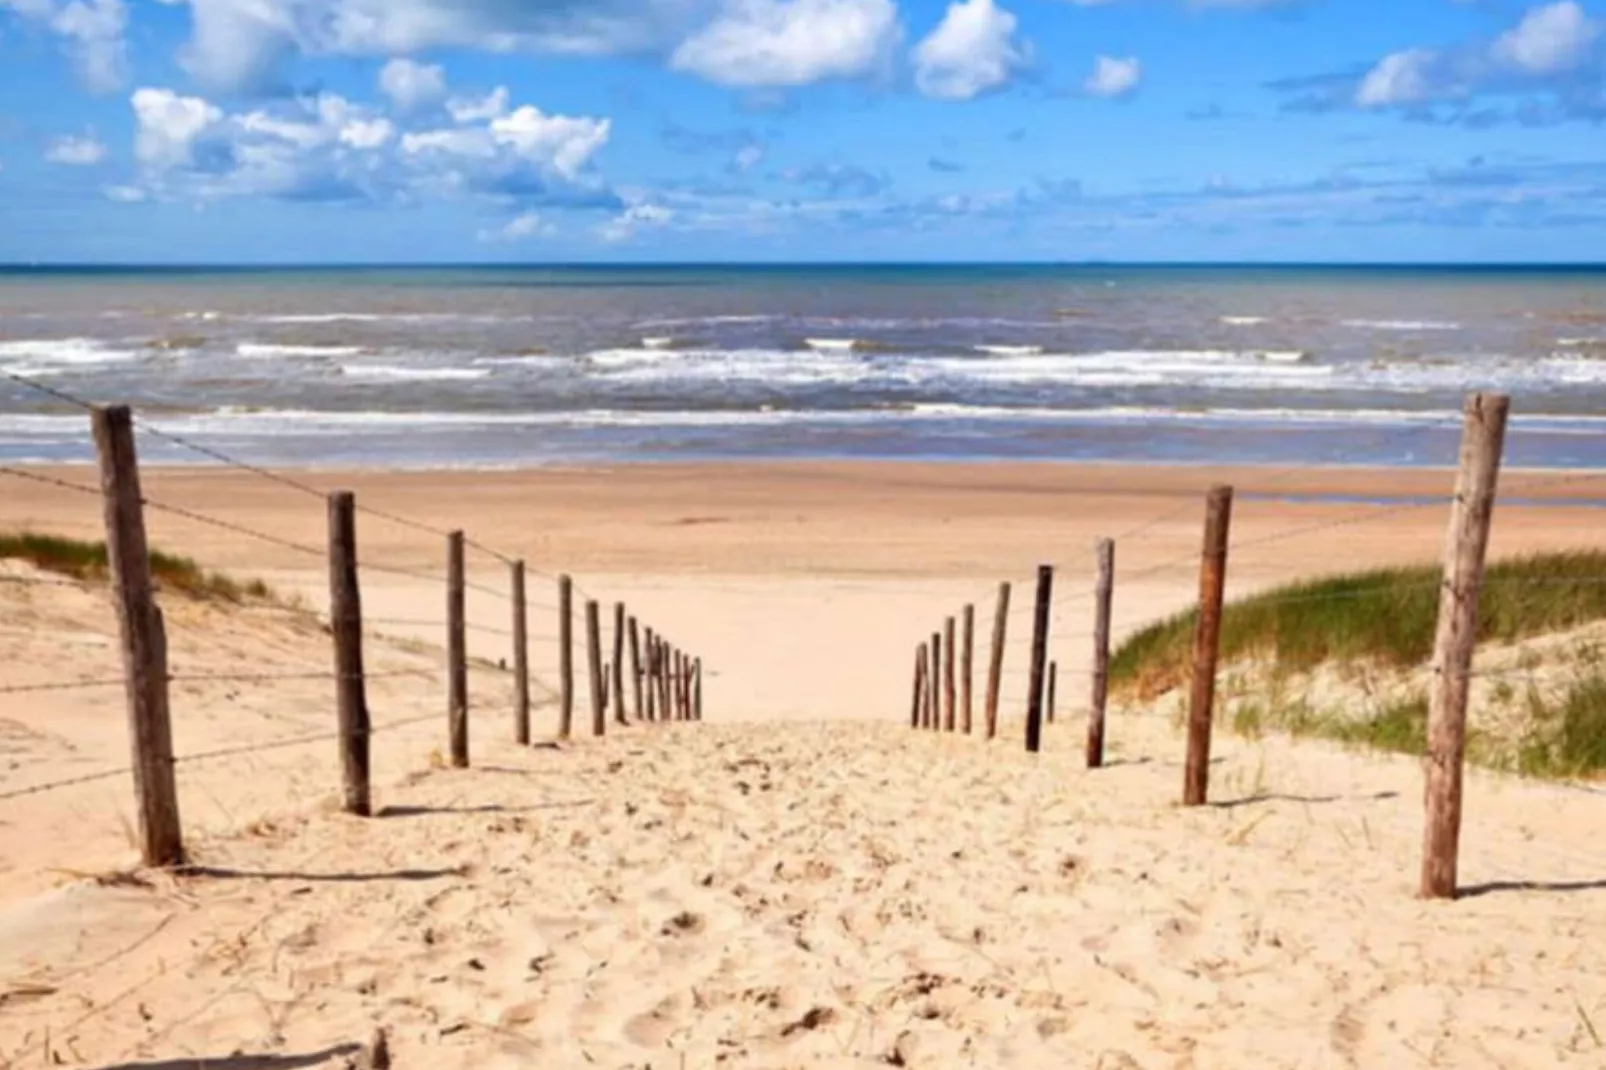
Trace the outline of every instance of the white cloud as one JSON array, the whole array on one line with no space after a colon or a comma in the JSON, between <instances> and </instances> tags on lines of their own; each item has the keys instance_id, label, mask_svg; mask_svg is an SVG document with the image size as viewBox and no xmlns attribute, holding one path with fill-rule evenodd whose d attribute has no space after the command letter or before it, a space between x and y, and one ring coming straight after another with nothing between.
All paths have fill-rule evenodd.
<instances>
[{"instance_id":1,"label":"white cloud","mask_svg":"<svg viewBox=\"0 0 1606 1070\"><path fill-rule=\"evenodd\" d=\"M670 209L650 204L638 204L630 207L622 213L598 228L598 235L608 242L622 242L631 239L641 230L662 227L673 220L675 214Z\"/></svg>"},{"instance_id":2,"label":"white cloud","mask_svg":"<svg viewBox=\"0 0 1606 1070\"><path fill-rule=\"evenodd\" d=\"M138 187L126 185L111 185L104 187L103 192L107 199L117 203L131 204L136 203L142 203L149 199L146 191Z\"/></svg>"},{"instance_id":3,"label":"white cloud","mask_svg":"<svg viewBox=\"0 0 1606 1070\"><path fill-rule=\"evenodd\" d=\"M446 97L446 84L444 71L440 66L419 64L404 57L388 61L380 72L378 82L380 90L390 99L399 111L408 113L439 102Z\"/></svg>"},{"instance_id":4,"label":"white cloud","mask_svg":"<svg viewBox=\"0 0 1606 1070\"><path fill-rule=\"evenodd\" d=\"M943 99L964 100L1004 84L1027 62L1027 47L1015 41L1017 18L990 0L960 0L949 6L942 21L913 51L916 86L927 96Z\"/></svg>"},{"instance_id":5,"label":"white cloud","mask_svg":"<svg viewBox=\"0 0 1606 1070\"><path fill-rule=\"evenodd\" d=\"M500 228L482 230L478 232L478 239L483 242L494 242L515 243L554 233L554 229L538 212L526 212L512 219Z\"/></svg>"},{"instance_id":6,"label":"white cloud","mask_svg":"<svg viewBox=\"0 0 1606 1070\"><path fill-rule=\"evenodd\" d=\"M1600 23L1590 19L1576 0L1561 0L1546 6L1534 8L1527 13L1518 26L1497 38L1491 48L1491 55L1499 62L1527 74L1536 75L1556 74L1575 69L1584 61L1600 32Z\"/></svg>"},{"instance_id":7,"label":"white cloud","mask_svg":"<svg viewBox=\"0 0 1606 1070\"><path fill-rule=\"evenodd\" d=\"M1364 77L1355 95L1355 103L1361 107L1379 107L1420 102L1433 94L1431 71L1438 58L1435 52L1425 49L1411 49L1387 55Z\"/></svg>"},{"instance_id":8,"label":"white cloud","mask_svg":"<svg viewBox=\"0 0 1606 1070\"><path fill-rule=\"evenodd\" d=\"M40 22L62 39L62 46L72 60L84 85L93 92L109 92L119 88L126 82L128 65L125 38L128 16L123 0L0 0L0 9L10 8L21 17Z\"/></svg>"},{"instance_id":9,"label":"white cloud","mask_svg":"<svg viewBox=\"0 0 1606 1070\"><path fill-rule=\"evenodd\" d=\"M448 102L447 108L454 121L460 123L483 122L498 118L506 114L509 104L509 93L506 87L498 87L483 98L455 98Z\"/></svg>"},{"instance_id":10,"label":"white cloud","mask_svg":"<svg viewBox=\"0 0 1606 1070\"><path fill-rule=\"evenodd\" d=\"M224 118L222 111L202 98L180 96L169 89L141 88L132 95L132 104L136 118L135 155L142 163L159 168L181 167L192 162L195 142L210 127Z\"/></svg>"},{"instance_id":11,"label":"white cloud","mask_svg":"<svg viewBox=\"0 0 1606 1070\"><path fill-rule=\"evenodd\" d=\"M727 0L725 12L679 45L670 58L671 67L725 86L781 88L802 86L820 81L864 76L884 66L901 36L894 0Z\"/></svg>"},{"instance_id":12,"label":"white cloud","mask_svg":"<svg viewBox=\"0 0 1606 1070\"><path fill-rule=\"evenodd\" d=\"M298 47L298 17L312 6L302 0L190 0L192 26L190 40L180 53L183 66L202 86L230 91L262 88L274 84L279 63Z\"/></svg>"},{"instance_id":13,"label":"white cloud","mask_svg":"<svg viewBox=\"0 0 1606 1070\"><path fill-rule=\"evenodd\" d=\"M500 145L508 146L526 159L553 170L564 177L573 179L595 153L607 143L611 128L611 121L544 114L537 108L527 105L506 116L492 120L489 127L492 138Z\"/></svg>"},{"instance_id":14,"label":"white cloud","mask_svg":"<svg viewBox=\"0 0 1606 1070\"><path fill-rule=\"evenodd\" d=\"M45 158L48 162L69 166L92 166L101 162L107 154L107 148L90 133L81 137L68 135L55 138L46 149Z\"/></svg>"},{"instance_id":15,"label":"white cloud","mask_svg":"<svg viewBox=\"0 0 1606 1070\"><path fill-rule=\"evenodd\" d=\"M754 144L749 144L738 150L732 160L731 165L736 171L744 173L749 171L760 163L764 157L764 150L761 146Z\"/></svg>"},{"instance_id":16,"label":"white cloud","mask_svg":"<svg viewBox=\"0 0 1606 1070\"><path fill-rule=\"evenodd\" d=\"M1119 97L1135 91L1142 78L1141 62L1135 58L1117 58L1100 56L1095 59L1094 69L1085 82L1084 89L1090 95L1108 98Z\"/></svg>"}]
</instances>

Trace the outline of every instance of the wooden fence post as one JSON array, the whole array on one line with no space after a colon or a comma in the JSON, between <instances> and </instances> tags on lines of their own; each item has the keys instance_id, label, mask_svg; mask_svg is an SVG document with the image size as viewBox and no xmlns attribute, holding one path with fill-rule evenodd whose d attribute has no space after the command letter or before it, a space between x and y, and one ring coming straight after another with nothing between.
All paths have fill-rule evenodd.
<instances>
[{"instance_id":1,"label":"wooden fence post","mask_svg":"<svg viewBox=\"0 0 1606 1070\"><path fill-rule=\"evenodd\" d=\"M955 618L949 617L945 620L944 633L944 730L951 733L955 731L957 726L956 667L956 625Z\"/></svg>"},{"instance_id":2,"label":"wooden fence post","mask_svg":"<svg viewBox=\"0 0 1606 1070\"><path fill-rule=\"evenodd\" d=\"M186 861L177 799L170 716L165 625L153 595L139 473L130 410L125 405L93 408L92 423L99 461L108 554L121 641L142 861L148 867L180 866Z\"/></svg>"},{"instance_id":3,"label":"wooden fence post","mask_svg":"<svg viewBox=\"0 0 1606 1070\"><path fill-rule=\"evenodd\" d=\"M1097 545L1098 573L1095 591L1095 619L1091 693L1086 755L1086 765L1088 769L1101 768L1104 762L1105 732L1110 646L1110 631L1114 576L1114 560L1115 546L1113 540L1103 539Z\"/></svg>"},{"instance_id":4,"label":"wooden fence post","mask_svg":"<svg viewBox=\"0 0 1606 1070\"><path fill-rule=\"evenodd\" d=\"M687 721L691 720L690 701L690 669L691 661L690 656L683 651L677 651L679 678L678 686L682 720Z\"/></svg>"},{"instance_id":5,"label":"wooden fence post","mask_svg":"<svg viewBox=\"0 0 1606 1070\"><path fill-rule=\"evenodd\" d=\"M528 660L526 580L525 563L520 559L511 563L512 638L513 652L515 741L520 745L529 745L531 739Z\"/></svg>"},{"instance_id":6,"label":"wooden fence post","mask_svg":"<svg viewBox=\"0 0 1606 1070\"><path fill-rule=\"evenodd\" d=\"M636 721L641 722L647 720L644 704L640 638L637 621L633 615L628 618L628 629L631 664L631 675Z\"/></svg>"},{"instance_id":7,"label":"wooden fence post","mask_svg":"<svg viewBox=\"0 0 1606 1070\"><path fill-rule=\"evenodd\" d=\"M699 656L694 663L693 719L699 722L703 721L702 678L702 662Z\"/></svg>"},{"instance_id":8,"label":"wooden fence post","mask_svg":"<svg viewBox=\"0 0 1606 1070\"><path fill-rule=\"evenodd\" d=\"M1046 690L1046 719L1049 724L1055 723L1056 717L1057 682L1057 660L1049 662Z\"/></svg>"},{"instance_id":9,"label":"wooden fence post","mask_svg":"<svg viewBox=\"0 0 1606 1070\"><path fill-rule=\"evenodd\" d=\"M929 649L931 658L930 687L932 714L931 730L940 731L942 727L942 637L940 632L933 632Z\"/></svg>"},{"instance_id":10,"label":"wooden fence post","mask_svg":"<svg viewBox=\"0 0 1606 1070\"><path fill-rule=\"evenodd\" d=\"M559 640L560 716L558 736L566 741L572 737L574 706L574 687L572 578L566 574L559 577Z\"/></svg>"},{"instance_id":11,"label":"wooden fence post","mask_svg":"<svg viewBox=\"0 0 1606 1070\"><path fill-rule=\"evenodd\" d=\"M1011 585L1007 581L1000 584L996 605L989 668L985 715L986 721L986 739L995 739L997 733L998 711L1011 591Z\"/></svg>"},{"instance_id":12,"label":"wooden fence post","mask_svg":"<svg viewBox=\"0 0 1606 1070\"><path fill-rule=\"evenodd\" d=\"M1508 396L1476 393L1467 399L1456 486L1449 524L1434 655L1435 676L1430 697L1427 749L1424 765L1426 814L1420 890L1423 898L1454 898L1458 892L1459 839L1462 817L1466 713L1472 660L1477 637L1477 613L1509 407Z\"/></svg>"},{"instance_id":13,"label":"wooden fence post","mask_svg":"<svg viewBox=\"0 0 1606 1070\"><path fill-rule=\"evenodd\" d=\"M603 736L606 732L606 708L605 701L607 685L603 670L601 648L599 606L595 600L586 600L586 620L589 678L593 720L592 727L594 736Z\"/></svg>"},{"instance_id":14,"label":"wooden fence post","mask_svg":"<svg viewBox=\"0 0 1606 1070\"><path fill-rule=\"evenodd\" d=\"M341 491L328 495L330 590L330 627L333 640L339 741L343 779L344 811L357 816L371 817L370 758L370 721L366 698L361 613L355 529L355 505L352 493Z\"/></svg>"},{"instance_id":15,"label":"wooden fence post","mask_svg":"<svg viewBox=\"0 0 1606 1070\"><path fill-rule=\"evenodd\" d=\"M1216 486L1209 491L1203 551L1201 562L1199 603L1193 657L1193 670L1183 802L1185 806L1201 806L1207 802L1213 714L1213 704L1222 617L1233 490L1227 486Z\"/></svg>"},{"instance_id":16,"label":"wooden fence post","mask_svg":"<svg viewBox=\"0 0 1606 1070\"><path fill-rule=\"evenodd\" d=\"M660 636L659 641L658 684L661 716L664 721L674 721L676 716L672 701L671 675L672 675L671 656L672 646Z\"/></svg>"},{"instance_id":17,"label":"wooden fence post","mask_svg":"<svg viewBox=\"0 0 1606 1070\"><path fill-rule=\"evenodd\" d=\"M448 690L450 749L450 762L453 768L467 768L469 764L469 744L465 594L464 536L460 530L448 534Z\"/></svg>"},{"instance_id":18,"label":"wooden fence post","mask_svg":"<svg viewBox=\"0 0 1606 1070\"><path fill-rule=\"evenodd\" d=\"M1043 564L1038 570L1033 636L1030 667L1028 705L1026 723L1026 750L1031 753L1037 753L1041 750L1044 680L1052 595L1053 567Z\"/></svg>"},{"instance_id":19,"label":"wooden fence post","mask_svg":"<svg viewBox=\"0 0 1606 1070\"><path fill-rule=\"evenodd\" d=\"M972 733L973 723L973 659L974 637L974 605L968 604L964 607L962 619L962 731L968 735Z\"/></svg>"},{"instance_id":20,"label":"wooden fence post","mask_svg":"<svg viewBox=\"0 0 1606 1070\"><path fill-rule=\"evenodd\" d=\"M657 708L657 683L656 679L658 650L657 638L653 629L649 627L645 629L645 663L643 668L646 698L646 717L649 722L656 722L662 719Z\"/></svg>"},{"instance_id":21,"label":"wooden fence post","mask_svg":"<svg viewBox=\"0 0 1606 1070\"><path fill-rule=\"evenodd\" d=\"M624 651L626 608L623 602L616 602L614 606L612 673L612 703L614 707L614 720L621 725L629 724L625 706L624 677Z\"/></svg>"},{"instance_id":22,"label":"wooden fence post","mask_svg":"<svg viewBox=\"0 0 1606 1070\"><path fill-rule=\"evenodd\" d=\"M910 726L912 730L921 728L925 708L924 693L926 655L924 644L919 644L916 649L915 667L913 678L913 693Z\"/></svg>"}]
</instances>

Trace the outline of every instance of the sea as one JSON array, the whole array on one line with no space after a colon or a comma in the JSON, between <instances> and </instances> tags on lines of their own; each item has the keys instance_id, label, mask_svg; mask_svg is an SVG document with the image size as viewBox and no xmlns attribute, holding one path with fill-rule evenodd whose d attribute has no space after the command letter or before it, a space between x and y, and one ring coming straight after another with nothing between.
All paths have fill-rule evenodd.
<instances>
[{"instance_id":1,"label":"sea","mask_svg":"<svg viewBox=\"0 0 1606 1070\"><path fill-rule=\"evenodd\" d=\"M1606 468L1606 267L1424 267L991 265L753 266L259 269L0 268L0 462L82 462L94 456L81 401L130 403L143 423L253 463L300 467L488 468L659 460L807 458L1424 466L1454 463L1463 397L1481 389L1513 396L1507 464L1543 468ZM139 443L145 461L207 464L208 457L149 435Z\"/></svg>"}]
</instances>

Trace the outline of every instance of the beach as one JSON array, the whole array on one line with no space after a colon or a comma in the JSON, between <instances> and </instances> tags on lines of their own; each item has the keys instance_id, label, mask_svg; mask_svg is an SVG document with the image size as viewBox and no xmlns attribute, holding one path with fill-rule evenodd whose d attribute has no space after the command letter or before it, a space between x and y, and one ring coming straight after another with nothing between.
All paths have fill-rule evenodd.
<instances>
[{"instance_id":1,"label":"beach","mask_svg":"<svg viewBox=\"0 0 1606 1070\"><path fill-rule=\"evenodd\" d=\"M334 813L339 778L333 741L251 749L334 728L328 680L174 684L173 714L182 808L201 876L128 876L130 791L126 776L0 801L0 1055L20 1067L275 1055L278 1065L338 1066L383 1027L400 1066L1165 1066L1592 1066L1606 1000L1605 965L1586 937L1606 863L1590 840L1606 806L1597 794L1472 773L1462 881L1480 893L1449 905L1415 901L1422 774L1412 760L1218 731L1213 809L1179 811L1181 739L1171 722L1132 710L1111 715L1111 769L1080 768L1094 540L1117 535L1116 634L1182 608L1195 596L1204 489L1221 481L1237 487L1228 597L1314 573L1437 560L1445 535L1448 470L726 461L482 472L294 471L299 490L236 470L146 468L146 498L273 537L276 543L152 510L151 543L323 608L328 588L324 546L323 489L353 489L362 506L430 529L358 515L365 616L376 622L368 640L371 673L426 672L439 664L446 528L529 564L536 749L512 745L504 562L471 552L469 600L473 770L440 769L446 721L444 682L388 675L370 684L375 736L375 799L391 816L366 822ZM705 723L617 728L593 741L583 682L574 740L554 746L555 574L570 573L609 619L615 599L706 661ZM999 582L1013 584L999 739L911 733L907 727L913 647L969 603L986 635ZM7 697L3 792L126 764L125 712L117 688ZM0 584L8 603L0 686L118 676L114 621L100 591ZM175 676L327 669L330 642L315 618L166 600ZM1598 545L1600 483L1566 473L1508 471L1490 556ZM1056 566L1050 654L1060 665L1058 716L1038 757L1020 747L1031 595L1041 563ZM5 526L99 538L97 497L13 478L2 504ZM30 473L92 485L89 469L59 466Z\"/></svg>"}]
</instances>

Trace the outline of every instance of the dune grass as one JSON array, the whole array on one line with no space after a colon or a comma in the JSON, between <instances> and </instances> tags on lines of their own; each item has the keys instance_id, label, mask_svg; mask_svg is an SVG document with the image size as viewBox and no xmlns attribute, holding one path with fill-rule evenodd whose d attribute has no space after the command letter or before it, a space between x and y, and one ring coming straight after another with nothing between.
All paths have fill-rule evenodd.
<instances>
[{"instance_id":1,"label":"dune grass","mask_svg":"<svg viewBox=\"0 0 1606 1070\"><path fill-rule=\"evenodd\" d=\"M1279 672L1301 672L1330 661L1363 662L1401 669L1426 662L1431 655L1438 612L1440 565L1345 574L1283 586L1227 605L1222 625L1221 656L1225 662L1252 657L1266 660ZM1606 618L1606 551L1539 554L1490 564L1479 603L1479 641L1511 641L1575 627ZM1186 682L1197 611L1190 610L1134 634L1111 656L1111 686L1144 698L1156 696Z\"/></svg>"},{"instance_id":2,"label":"dune grass","mask_svg":"<svg viewBox=\"0 0 1606 1070\"><path fill-rule=\"evenodd\" d=\"M26 561L43 570L80 580L102 579L109 574L107 544L36 533L0 533L0 559L18 559ZM241 603L252 600L274 600L273 591L261 580L239 581L222 574L205 570L191 559L152 549L149 553L152 576L158 587L199 598Z\"/></svg>"}]
</instances>

